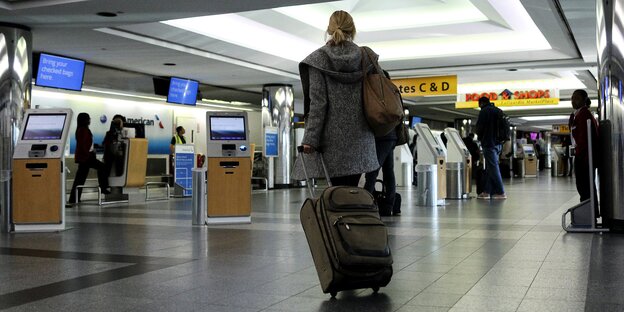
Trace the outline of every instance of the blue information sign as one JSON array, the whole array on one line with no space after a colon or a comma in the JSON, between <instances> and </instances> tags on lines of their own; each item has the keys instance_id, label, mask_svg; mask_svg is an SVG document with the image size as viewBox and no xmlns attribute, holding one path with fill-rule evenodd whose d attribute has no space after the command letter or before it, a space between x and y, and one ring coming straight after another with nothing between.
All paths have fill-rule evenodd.
<instances>
[{"instance_id":1,"label":"blue information sign","mask_svg":"<svg viewBox=\"0 0 624 312\"><path fill-rule=\"evenodd\" d=\"M184 189L183 196L192 196L192 171L194 167L194 161L195 155L192 146L189 153L187 148L185 150L177 148L175 155L175 183L182 187Z\"/></svg>"},{"instance_id":2,"label":"blue information sign","mask_svg":"<svg viewBox=\"0 0 624 312\"><path fill-rule=\"evenodd\" d=\"M50 87L80 91L82 87L83 78L85 66L85 61L74 59L42 53L41 52L37 75L35 82L37 86Z\"/></svg>"},{"instance_id":3,"label":"blue information sign","mask_svg":"<svg viewBox=\"0 0 624 312\"><path fill-rule=\"evenodd\" d=\"M193 80L184 79L172 77L170 82L170 86L167 99L167 102L174 103L190 105L196 105L197 96L198 90L198 82Z\"/></svg>"},{"instance_id":4,"label":"blue information sign","mask_svg":"<svg viewBox=\"0 0 624 312\"><path fill-rule=\"evenodd\" d=\"M278 129L275 127L266 127L265 130L265 145L265 157L277 157L279 156L278 147L279 140Z\"/></svg>"}]
</instances>

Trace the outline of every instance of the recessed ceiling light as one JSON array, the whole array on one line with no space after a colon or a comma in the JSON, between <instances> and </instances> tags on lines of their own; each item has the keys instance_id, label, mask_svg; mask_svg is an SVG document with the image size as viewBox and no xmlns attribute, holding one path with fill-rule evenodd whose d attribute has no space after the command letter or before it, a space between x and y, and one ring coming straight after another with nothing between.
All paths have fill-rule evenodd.
<instances>
[{"instance_id":1,"label":"recessed ceiling light","mask_svg":"<svg viewBox=\"0 0 624 312\"><path fill-rule=\"evenodd\" d=\"M117 15L116 13L112 12L100 12L96 13L96 15L104 17L116 17Z\"/></svg>"},{"instance_id":2,"label":"recessed ceiling light","mask_svg":"<svg viewBox=\"0 0 624 312\"><path fill-rule=\"evenodd\" d=\"M176 64L174 63L163 63L163 65L168 66L176 66Z\"/></svg>"}]
</instances>

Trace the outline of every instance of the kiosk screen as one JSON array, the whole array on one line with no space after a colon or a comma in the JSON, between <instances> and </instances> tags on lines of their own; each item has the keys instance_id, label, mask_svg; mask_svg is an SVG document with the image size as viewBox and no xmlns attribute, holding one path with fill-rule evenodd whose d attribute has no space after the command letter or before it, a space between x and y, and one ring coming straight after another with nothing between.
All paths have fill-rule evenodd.
<instances>
[{"instance_id":1,"label":"kiosk screen","mask_svg":"<svg viewBox=\"0 0 624 312\"><path fill-rule=\"evenodd\" d=\"M22 138L22 140L61 140L67 114L30 114L27 119Z\"/></svg>"},{"instance_id":2,"label":"kiosk screen","mask_svg":"<svg viewBox=\"0 0 624 312\"><path fill-rule=\"evenodd\" d=\"M532 145L523 145L522 148L523 148L523 152L526 154L534 154L534 149Z\"/></svg>"},{"instance_id":3,"label":"kiosk screen","mask_svg":"<svg viewBox=\"0 0 624 312\"><path fill-rule=\"evenodd\" d=\"M223 141L228 140L246 140L245 121L244 116L210 116L210 140L219 140Z\"/></svg>"},{"instance_id":4,"label":"kiosk screen","mask_svg":"<svg viewBox=\"0 0 624 312\"><path fill-rule=\"evenodd\" d=\"M434 147L438 145L436 140L433 135L433 134L430 130L425 128L422 132L423 132L424 138L427 141Z\"/></svg>"}]
</instances>

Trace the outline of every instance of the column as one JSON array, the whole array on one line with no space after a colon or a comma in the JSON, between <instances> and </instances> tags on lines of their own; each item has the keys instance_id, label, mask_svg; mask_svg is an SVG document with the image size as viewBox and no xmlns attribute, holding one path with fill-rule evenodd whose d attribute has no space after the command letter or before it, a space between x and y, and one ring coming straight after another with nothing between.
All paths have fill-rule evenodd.
<instances>
[{"instance_id":1,"label":"column","mask_svg":"<svg viewBox=\"0 0 624 312\"><path fill-rule=\"evenodd\" d=\"M11 230L11 192L12 158L15 145L19 137L20 125L26 108L30 107L31 96L32 54L32 39L30 29L22 26L0 23L0 223L0 231L6 233Z\"/></svg>"},{"instance_id":2,"label":"column","mask_svg":"<svg viewBox=\"0 0 624 312\"><path fill-rule=\"evenodd\" d=\"M278 128L278 143L279 157L268 159L268 169L267 176L270 188L276 188L287 187L291 185L291 173L294 157L294 137L292 125L292 120L294 112L294 98L292 85L284 84L267 84L263 86L263 92L262 109L263 129L269 126Z\"/></svg>"}]
</instances>

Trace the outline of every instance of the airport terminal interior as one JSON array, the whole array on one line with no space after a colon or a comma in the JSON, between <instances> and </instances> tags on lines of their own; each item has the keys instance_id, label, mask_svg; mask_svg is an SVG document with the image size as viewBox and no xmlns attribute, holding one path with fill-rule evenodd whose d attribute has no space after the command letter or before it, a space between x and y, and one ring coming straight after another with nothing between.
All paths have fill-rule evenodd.
<instances>
[{"instance_id":1,"label":"airport terminal interior","mask_svg":"<svg viewBox=\"0 0 624 312\"><path fill-rule=\"evenodd\" d=\"M358 0L166 1L0 0L0 311L624 311L624 205L623 93L624 0ZM304 98L298 63L325 43L328 17L337 9L352 14L357 31L354 43L371 47L403 96L403 125L409 129L408 143L394 147L394 168L400 212L382 216L392 257L392 279L379 290L367 287L325 293L317 256L302 225L302 204L328 187L324 177L301 182L292 177L305 127ZM471 134L475 132L481 97L486 97L509 117L509 130L499 161L506 199L478 198L483 186L484 158ZM589 141L596 147L590 159L596 166L584 181L596 181L596 197L580 202L570 122L573 91L585 90L600 133ZM79 157L78 139L87 117L92 135L92 150L102 162L103 178L93 168L84 177L74 159ZM601 207L597 216L592 205Z\"/></svg>"}]
</instances>

